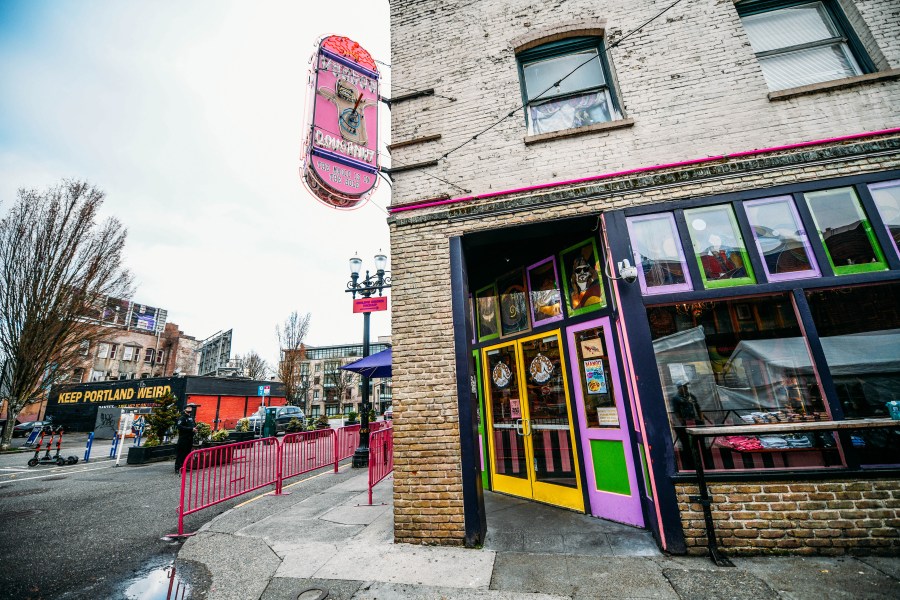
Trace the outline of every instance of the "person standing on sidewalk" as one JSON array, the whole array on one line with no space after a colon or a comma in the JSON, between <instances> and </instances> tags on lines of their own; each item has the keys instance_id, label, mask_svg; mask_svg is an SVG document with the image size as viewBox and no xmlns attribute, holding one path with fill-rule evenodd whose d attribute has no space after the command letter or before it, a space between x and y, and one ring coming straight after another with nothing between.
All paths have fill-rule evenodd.
<instances>
[{"instance_id":1,"label":"person standing on sidewalk","mask_svg":"<svg viewBox=\"0 0 900 600\"><path fill-rule=\"evenodd\" d=\"M176 422L176 426L178 433L178 438L176 448L175 471L180 472L186 458L192 449L194 433L196 429L196 424L191 413L186 408Z\"/></svg>"}]
</instances>

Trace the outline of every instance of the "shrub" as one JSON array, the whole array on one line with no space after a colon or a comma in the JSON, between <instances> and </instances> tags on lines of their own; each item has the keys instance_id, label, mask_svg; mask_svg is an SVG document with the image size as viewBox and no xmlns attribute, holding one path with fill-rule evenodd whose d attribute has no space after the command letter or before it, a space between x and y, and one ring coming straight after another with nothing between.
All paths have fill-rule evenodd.
<instances>
[{"instance_id":1,"label":"shrub","mask_svg":"<svg viewBox=\"0 0 900 600\"><path fill-rule=\"evenodd\" d=\"M290 420L286 427L286 433L292 433L301 432L305 430L303 423L299 419L295 417Z\"/></svg>"},{"instance_id":2,"label":"shrub","mask_svg":"<svg viewBox=\"0 0 900 600\"><path fill-rule=\"evenodd\" d=\"M195 443L202 443L209 440L211 436L212 432L211 426L206 423L202 422L198 422L196 425L196 429L195 433L194 438Z\"/></svg>"},{"instance_id":3,"label":"shrub","mask_svg":"<svg viewBox=\"0 0 900 600\"><path fill-rule=\"evenodd\" d=\"M330 423L328 417L325 415L321 415L316 419L315 424L316 429L325 429L330 428Z\"/></svg>"},{"instance_id":4,"label":"shrub","mask_svg":"<svg viewBox=\"0 0 900 600\"><path fill-rule=\"evenodd\" d=\"M150 413L146 418L149 430L147 435L148 443L151 438L151 434L156 440L156 446L171 433L180 414L177 404L177 397L170 392L164 396L155 400L154 405Z\"/></svg>"},{"instance_id":5,"label":"shrub","mask_svg":"<svg viewBox=\"0 0 900 600\"><path fill-rule=\"evenodd\" d=\"M346 419L351 422L356 422L358 418L359 415L360 414L354 411L349 411L351 412L347 413Z\"/></svg>"},{"instance_id":6,"label":"shrub","mask_svg":"<svg viewBox=\"0 0 900 600\"><path fill-rule=\"evenodd\" d=\"M144 439L142 443L143 447L154 447L160 445L160 441L158 437L154 434L152 430L151 430Z\"/></svg>"},{"instance_id":7,"label":"shrub","mask_svg":"<svg viewBox=\"0 0 900 600\"><path fill-rule=\"evenodd\" d=\"M212 433L209 440L216 442L224 441L228 439L229 434L228 430L224 429L220 429Z\"/></svg>"},{"instance_id":8,"label":"shrub","mask_svg":"<svg viewBox=\"0 0 900 600\"><path fill-rule=\"evenodd\" d=\"M249 431L250 427L249 421L246 417L240 419L237 424L236 431L245 432Z\"/></svg>"}]
</instances>

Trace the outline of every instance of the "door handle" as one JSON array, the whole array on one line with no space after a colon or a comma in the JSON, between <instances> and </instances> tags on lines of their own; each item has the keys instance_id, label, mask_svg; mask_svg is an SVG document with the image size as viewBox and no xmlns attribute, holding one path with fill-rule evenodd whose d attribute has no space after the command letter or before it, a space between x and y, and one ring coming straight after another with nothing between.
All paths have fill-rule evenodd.
<instances>
[{"instance_id":1,"label":"door handle","mask_svg":"<svg viewBox=\"0 0 900 600\"><path fill-rule=\"evenodd\" d=\"M526 435L524 429L525 425L524 424L523 419L517 419L515 425L516 431L519 436L523 437Z\"/></svg>"}]
</instances>

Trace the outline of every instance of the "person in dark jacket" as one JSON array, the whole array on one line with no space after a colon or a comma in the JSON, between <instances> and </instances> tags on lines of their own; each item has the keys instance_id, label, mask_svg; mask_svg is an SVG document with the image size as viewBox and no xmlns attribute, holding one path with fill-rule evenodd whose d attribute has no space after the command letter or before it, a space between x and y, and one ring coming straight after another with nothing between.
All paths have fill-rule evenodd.
<instances>
[{"instance_id":1,"label":"person in dark jacket","mask_svg":"<svg viewBox=\"0 0 900 600\"><path fill-rule=\"evenodd\" d=\"M178 432L178 437L176 449L175 471L180 472L186 458L191 451L193 444L193 439L196 428L196 424L190 412L185 410L176 422L176 428Z\"/></svg>"}]
</instances>

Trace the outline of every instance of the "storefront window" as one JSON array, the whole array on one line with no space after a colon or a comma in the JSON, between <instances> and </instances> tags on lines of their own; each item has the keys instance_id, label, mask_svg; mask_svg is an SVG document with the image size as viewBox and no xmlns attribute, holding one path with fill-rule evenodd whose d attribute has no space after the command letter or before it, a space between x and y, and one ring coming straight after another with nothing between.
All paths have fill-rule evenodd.
<instances>
[{"instance_id":1,"label":"storefront window","mask_svg":"<svg viewBox=\"0 0 900 600\"><path fill-rule=\"evenodd\" d=\"M886 270L887 266L870 224L864 212L854 189L849 187L808 193L804 194L835 274L839 275Z\"/></svg>"},{"instance_id":2,"label":"storefront window","mask_svg":"<svg viewBox=\"0 0 900 600\"><path fill-rule=\"evenodd\" d=\"M527 466L523 436L518 434L524 431L522 402L518 378L518 364L514 345L510 345L487 352L488 367L489 397L494 440L494 465L496 473L524 479L528 477Z\"/></svg>"},{"instance_id":3,"label":"storefront window","mask_svg":"<svg viewBox=\"0 0 900 600\"><path fill-rule=\"evenodd\" d=\"M900 252L900 180L892 181L870 185L869 188L882 220L884 223L893 242L895 251Z\"/></svg>"},{"instance_id":4,"label":"storefront window","mask_svg":"<svg viewBox=\"0 0 900 600\"><path fill-rule=\"evenodd\" d=\"M756 282L748 257L732 208L726 205L719 205L685 210L684 213L692 241L695 256L700 268L702 278L707 288L716 288L752 284Z\"/></svg>"},{"instance_id":5,"label":"storefront window","mask_svg":"<svg viewBox=\"0 0 900 600\"><path fill-rule=\"evenodd\" d=\"M749 221L752 227L756 244L763 261L764 268L770 281L780 281L805 277L819 276L819 272L815 264L806 232L797 213L793 200L790 195L744 202L744 207Z\"/></svg>"},{"instance_id":6,"label":"storefront window","mask_svg":"<svg viewBox=\"0 0 900 600\"><path fill-rule=\"evenodd\" d=\"M659 376L664 393L680 468L690 468L684 427L787 423L830 419L820 389L810 356L789 294L771 296L676 304L648 307L648 313ZM704 463L707 468L723 470L755 468L802 468L838 464L833 437L829 434L726 436L706 438Z\"/></svg>"},{"instance_id":7,"label":"storefront window","mask_svg":"<svg viewBox=\"0 0 900 600\"><path fill-rule=\"evenodd\" d=\"M627 218L627 224L642 291L645 295L692 290L686 263L672 213Z\"/></svg>"},{"instance_id":8,"label":"storefront window","mask_svg":"<svg viewBox=\"0 0 900 600\"><path fill-rule=\"evenodd\" d=\"M900 398L900 282L876 285L809 291L807 297L829 369L846 418L887 418L889 414L886 403ZM865 464L897 463L900 458L900 428L853 432L853 449L860 454L861 462Z\"/></svg>"}]
</instances>

